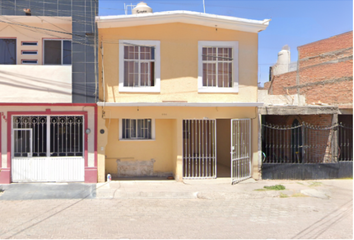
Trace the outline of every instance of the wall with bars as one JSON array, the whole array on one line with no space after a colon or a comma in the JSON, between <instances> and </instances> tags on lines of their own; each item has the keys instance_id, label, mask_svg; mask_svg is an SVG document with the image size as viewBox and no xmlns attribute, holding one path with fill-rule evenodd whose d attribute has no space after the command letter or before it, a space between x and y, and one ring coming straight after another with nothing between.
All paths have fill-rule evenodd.
<instances>
[{"instance_id":1,"label":"wall with bars","mask_svg":"<svg viewBox=\"0 0 354 240\"><path fill-rule=\"evenodd\" d=\"M95 17L98 13L98 0L2 0L0 3L0 15L8 15L25 16L24 8L30 8L31 10L32 16L72 17L72 84L72 103L95 103L98 99L98 89L96 72L97 64L97 47L95 44L95 39L97 39L97 30L95 22Z\"/></svg>"}]
</instances>

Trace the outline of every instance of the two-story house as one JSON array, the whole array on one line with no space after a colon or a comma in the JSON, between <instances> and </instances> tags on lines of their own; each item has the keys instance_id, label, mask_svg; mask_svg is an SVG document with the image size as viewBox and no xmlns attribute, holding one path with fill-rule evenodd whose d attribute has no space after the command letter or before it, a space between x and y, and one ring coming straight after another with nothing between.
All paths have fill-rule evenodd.
<instances>
[{"instance_id":1,"label":"two-story house","mask_svg":"<svg viewBox=\"0 0 354 240\"><path fill-rule=\"evenodd\" d=\"M66 0L56 1L28 0L26 1L0 1L0 159L0 183L27 182L97 182L96 127L97 96L98 88L96 72L97 60L97 29L95 23L95 16L97 16L97 1L91 0Z\"/></svg>"},{"instance_id":2,"label":"two-story house","mask_svg":"<svg viewBox=\"0 0 354 240\"><path fill-rule=\"evenodd\" d=\"M99 33L99 68L100 102L98 102L98 165L99 177L110 173L113 178L128 177L173 177L177 180L193 178L198 179L206 178L229 177L235 182L249 177L259 178L258 137L258 120L257 107L263 105L257 102L258 32L267 29L270 20L262 21L186 11L153 12L145 3L139 3L131 15L107 16L96 17Z\"/></svg>"}]
</instances>

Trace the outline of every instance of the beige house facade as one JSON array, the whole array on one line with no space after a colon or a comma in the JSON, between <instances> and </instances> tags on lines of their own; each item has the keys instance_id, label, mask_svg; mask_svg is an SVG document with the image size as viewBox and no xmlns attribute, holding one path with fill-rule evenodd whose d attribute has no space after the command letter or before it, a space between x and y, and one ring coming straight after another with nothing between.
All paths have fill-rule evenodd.
<instances>
[{"instance_id":1,"label":"beige house facade","mask_svg":"<svg viewBox=\"0 0 354 240\"><path fill-rule=\"evenodd\" d=\"M228 177L234 182L250 177L257 179L260 177L258 151L258 120L257 107L262 106L257 100L258 44L258 33L268 26L269 20L260 21L185 11L174 11L129 15L96 17L99 34L99 79L98 126L97 130L98 182L105 181L105 176L110 173L114 179L150 177L173 178L178 181L185 179L200 179Z\"/></svg>"}]
</instances>

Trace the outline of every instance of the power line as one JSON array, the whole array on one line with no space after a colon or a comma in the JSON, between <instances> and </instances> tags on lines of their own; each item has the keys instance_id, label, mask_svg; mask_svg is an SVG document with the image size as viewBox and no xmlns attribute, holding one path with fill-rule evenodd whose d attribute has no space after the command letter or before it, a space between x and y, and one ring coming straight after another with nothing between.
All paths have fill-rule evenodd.
<instances>
[{"instance_id":1,"label":"power line","mask_svg":"<svg viewBox=\"0 0 354 240\"><path fill-rule=\"evenodd\" d=\"M73 36L86 37L86 36L70 33L68 32L58 31L50 29L42 28L26 25L21 23L17 23L9 21L6 21L0 20L0 22L8 24L16 25L24 27L33 28L33 29L49 31L63 34L71 35Z\"/></svg>"},{"instance_id":2,"label":"power line","mask_svg":"<svg viewBox=\"0 0 354 240\"><path fill-rule=\"evenodd\" d=\"M50 17L56 18L63 17L71 17L72 19L73 15L72 10L61 10L64 11L70 11L70 15L69 16L59 15L53 16L49 15L47 16ZM14 10L16 13L16 10L17 6L2 5L0 8L0 9L4 8L5 9ZM49 12L58 13L58 10L49 10L51 9L44 10L43 8L43 12ZM73 22L86 23L86 21L84 20L77 20L71 21L73 20L66 20L68 21ZM74 14L75 17L81 17L85 18L86 16L87 15L78 14ZM97 15L97 9L95 5L95 8L92 8L96 11L91 11L93 15L94 12L96 17ZM31 16L44 17L46 17L47 15L34 15L33 12ZM85 9L85 5L81 5L83 9L84 7ZM27 7L23 5L21 8L25 7ZM8 1L10 0L6 0L4 1ZM63 19L64 20L65 22L65 19ZM8 4L7 2L6 4ZM2 13L1 15L3 15Z\"/></svg>"}]
</instances>

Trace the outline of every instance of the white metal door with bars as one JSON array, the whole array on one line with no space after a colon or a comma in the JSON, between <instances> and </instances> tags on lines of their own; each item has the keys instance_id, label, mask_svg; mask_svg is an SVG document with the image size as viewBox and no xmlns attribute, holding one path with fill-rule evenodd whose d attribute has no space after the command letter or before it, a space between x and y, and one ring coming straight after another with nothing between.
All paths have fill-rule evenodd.
<instances>
[{"instance_id":1,"label":"white metal door with bars","mask_svg":"<svg viewBox=\"0 0 354 240\"><path fill-rule=\"evenodd\" d=\"M183 120L183 179L191 179L216 178L217 167L216 152L216 120Z\"/></svg>"},{"instance_id":2,"label":"white metal door with bars","mask_svg":"<svg viewBox=\"0 0 354 240\"><path fill-rule=\"evenodd\" d=\"M84 181L84 116L65 116L39 115L37 116L12 116L12 166L11 168L12 182L55 182Z\"/></svg>"},{"instance_id":3,"label":"white metal door with bars","mask_svg":"<svg viewBox=\"0 0 354 240\"><path fill-rule=\"evenodd\" d=\"M239 182L243 180L251 177L251 119L231 119L231 178L232 184Z\"/></svg>"}]
</instances>

